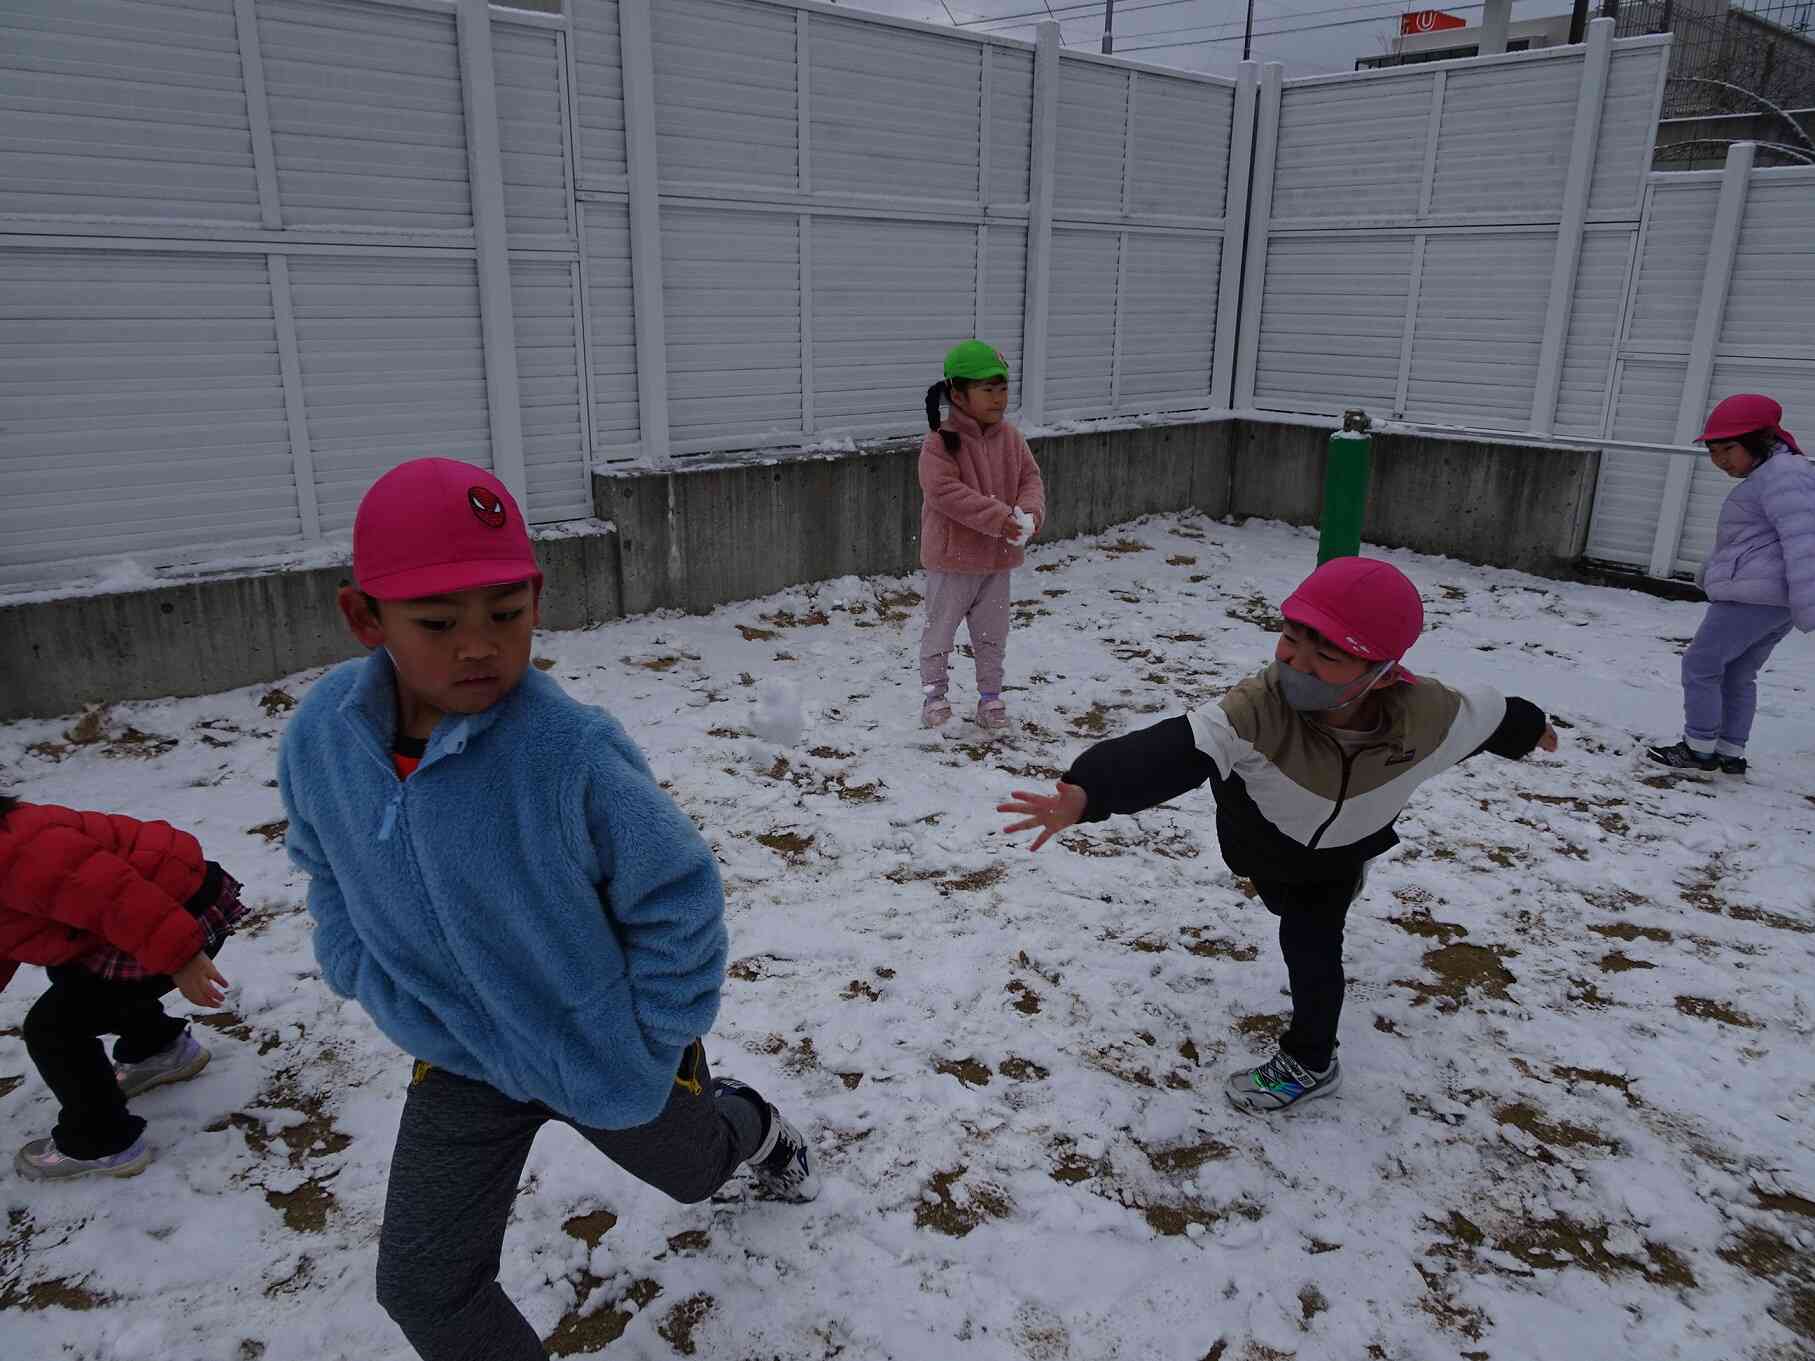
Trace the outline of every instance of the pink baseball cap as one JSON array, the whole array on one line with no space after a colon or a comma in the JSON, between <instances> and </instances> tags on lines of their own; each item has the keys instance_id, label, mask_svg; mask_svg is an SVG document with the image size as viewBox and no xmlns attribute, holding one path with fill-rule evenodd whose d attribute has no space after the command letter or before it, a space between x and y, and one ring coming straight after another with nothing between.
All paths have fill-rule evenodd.
<instances>
[{"instance_id":1,"label":"pink baseball cap","mask_svg":"<svg viewBox=\"0 0 1815 1361\"><path fill-rule=\"evenodd\" d=\"M490 472L468 463L442 458L421 458L398 465L375 482L360 501L353 532L353 570L359 589L379 600L399 600L449 594L475 588L531 581L539 591L543 579L522 513L507 487Z\"/></svg>"},{"instance_id":2,"label":"pink baseball cap","mask_svg":"<svg viewBox=\"0 0 1815 1361\"><path fill-rule=\"evenodd\" d=\"M1736 394L1725 399L1714 407L1697 442L1734 439L1755 431L1769 430L1797 454L1802 452L1789 432L1782 428L1783 408L1776 400L1761 394Z\"/></svg>"},{"instance_id":3,"label":"pink baseball cap","mask_svg":"<svg viewBox=\"0 0 1815 1361\"><path fill-rule=\"evenodd\" d=\"M1284 618L1313 629L1346 652L1371 661L1399 661L1417 641L1423 626L1423 605L1416 586L1400 571L1386 562L1359 557L1342 557L1326 562L1305 579L1281 606ZM1394 679L1414 679L1400 668Z\"/></svg>"}]
</instances>

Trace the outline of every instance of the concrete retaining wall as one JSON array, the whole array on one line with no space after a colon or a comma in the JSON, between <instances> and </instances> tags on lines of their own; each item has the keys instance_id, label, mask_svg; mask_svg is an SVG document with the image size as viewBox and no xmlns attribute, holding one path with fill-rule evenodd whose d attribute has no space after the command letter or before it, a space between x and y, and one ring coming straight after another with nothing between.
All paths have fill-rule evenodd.
<instances>
[{"instance_id":1,"label":"concrete retaining wall","mask_svg":"<svg viewBox=\"0 0 1815 1361\"><path fill-rule=\"evenodd\" d=\"M1373 472L1363 542L1453 557L1473 563L1513 568L1551 577L1571 577L1585 546L1599 464L1599 451L1495 443L1472 439L1383 433L1373 436ZM1319 523L1328 432L1313 426L1236 422L1232 506L1236 513L1310 526Z\"/></svg>"},{"instance_id":2,"label":"concrete retaining wall","mask_svg":"<svg viewBox=\"0 0 1815 1361\"><path fill-rule=\"evenodd\" d=\"M753 457L595 476L596 512L617 528L543 539L537 546L545 570L544 627L573 628L662 608L700 611L803 583L848 575L907 574L919 569L918 441L836 455ZM95 702L205 693L254 684L354 654L333 599L345 567L226 576L122 593L0 606L0 719L65 714ZM1034 441L1049 496L1045 542L1090 534L1147 514L1190 508L1314 524L1320 511L1325 428L1222 420L1050 436ZM1585 537L1599 455L1587 452L1409 435L1376 436L1374 478L1366 540L1555 576L1573 576Z\"/></svg>"}]
</instances>

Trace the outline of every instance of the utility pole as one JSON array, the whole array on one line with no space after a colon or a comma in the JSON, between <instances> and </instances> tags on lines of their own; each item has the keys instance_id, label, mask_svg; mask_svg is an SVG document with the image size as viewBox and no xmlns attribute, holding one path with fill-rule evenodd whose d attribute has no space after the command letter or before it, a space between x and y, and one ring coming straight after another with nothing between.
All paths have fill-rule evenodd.
<instances>
[{"instance_id":1,"label":"utility pole","mask_svg":"<svg viewBox=\"0 0 1815 1361\"><path fill-rule=\"evenodd\" d=\"M1113 54L1113 22L1114 0L1106 0L1104 29L1101 48L1102 54Z\"/></svg>"},{"instance_id":2,"label":"utility pole","mask_svg":"<svg viewBox=\"0 0 1815 1361\"><path fill-rule=\"evenodd\" d=\"M1568 42L1572 45L1584 42L1589 0L1574 0L1571 17Z\"/></svg>"},{"instance_id":3,"label":"utility pole","mask_svg":"<svg viewBox=\"0 0 1815 1361\"><path fill-rule=\"evenodd\" d=\"M1254 11L1254 0L1247 0L1242 59L1246 61L1250 59Z\"/></svg>"}]
</instances>

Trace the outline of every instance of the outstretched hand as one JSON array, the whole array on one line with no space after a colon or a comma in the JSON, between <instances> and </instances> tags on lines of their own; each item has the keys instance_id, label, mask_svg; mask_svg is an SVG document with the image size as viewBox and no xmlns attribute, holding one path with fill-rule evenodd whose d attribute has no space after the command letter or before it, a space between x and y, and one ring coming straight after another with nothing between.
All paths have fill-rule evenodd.
<instances>
[{"instance_id":1,"label":"outstretched hand","mask_svg":"<svg viewBox=\"0 0 1815 1361\"><path fill-rule=\"evenodd\" d=\"M1039 828L1040 834L1028 849L1036 852L1051 838L1079 822L1087 808L1088 796L1083 788L1060 781L1056 786L1056 793L1049 795L1031 791L1015 790L1010 801L997 806L997 812L1023 816L1022 820L1006 826L1003 831L1010 835Z\"/></svg>"},{"instance_id":2,"label":"outstretched hand","mask_svg":"<svg viewBox=\"0 0 1815 1361\"><path fill-rule=\"evenodd\" d=\"M1553 753L1558 750L1559 738L1553 726L1547 724L1545 730L1538 740L1537 746L1547 753Z\"/></svg>"}]
</instances>

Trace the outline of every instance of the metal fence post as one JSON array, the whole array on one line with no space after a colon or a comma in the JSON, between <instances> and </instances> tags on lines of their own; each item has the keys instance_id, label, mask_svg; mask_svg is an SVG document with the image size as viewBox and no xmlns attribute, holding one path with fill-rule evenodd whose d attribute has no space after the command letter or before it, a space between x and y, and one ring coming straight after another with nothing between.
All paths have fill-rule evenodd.
<instances>
[{"instance_id":1,"label":"metal fence post","mask_svg":"<svg viewBox=\"0 0 1815 1361\"><path fill-rule=\"evenodd\" d=\"M1254 408L1258 350L1267 258L1268 242L1283 97L1283 66L1276 62L1265 63L1259 94L1253 171L1246 237L1243 252L1243 279L1233 406L1241 410Z\"/></svg>"},{"instance_id":2,"label":"metal fence post","mask_svg":"<svg viewBox=\"0 0 1815 1361\"><path fill-rule=\"evenodd\" d=\"M1745 141L1729 147L1679 408L1674 443L1689 445L1701 429L1711 381L1714 353L1723 321L1757 145ZM1692 479L1698 456L1685 454L1671 458L1649 569L1651 576L1669 578L1680 543Z\"/></svg>"},{"instance_id":3,"label":"metal fence post","mask_svg":"<svg viewBox=\"0 0 1815 1361\"><path fill-rule=\"evenodd\" d=\"M666 461L670 444L657 152L651 0L618 0L629 197L629 220L638 397L643 457L650 461Z\"/></svg>"},{"instance_id":4,"label":"metal fence post","mask_svg":"<svg viewBox=\"0 0 1815 1361\"><path fill-rule=\"evenodd\" d=\"M480 304L486 386L494 472L520 502L528 505L501 151L488 0L458 0L457 27Z\"/></svg>"},{"instance_id":5,"label":"metal fence post","mask_svg":"<svg viewBox=\"0 0 1815 1361\"><path fill-rule=\"evenodd\" d=\"M1553 430L1600 131L1611 57L1614 20L1598 18L1589 25L1584 66L1575 115L1574 133L1562 207L1532 408L1531 432L1548 435Z\"/></svg>"},{"instance_id":6,"label":"metal fence post","mask_svg":"<svg viewBox=\"0 0 1815 1361\"><path fill-rule=\"evenodd\" d=\"M1053 21L1039 24L1035 58L1030 165L1030 212L1028 229L1020 417L1024 424L1035 425L1043 418L1049 317L1059 78L1059 25Z\"/></svg>"},{"instance_id":7,"label":"metal fence post","mask_svg":"<svg viewBox=\"0 0 1815 1361\"><path fill-rule=\"evenodd\" d=\"M1210 394L1211 407L1228 410L1232 404L1234 389L1234 367L1241 301L1243 253L1250 197L1260 67L1247 60L1239 65L1234 97L1221 246L1219 288Z\"/></svg>"}]
</instances>

